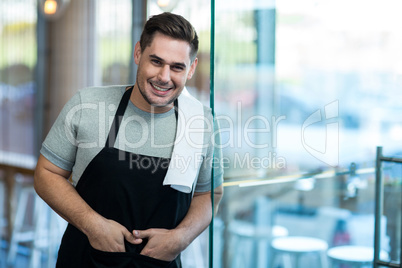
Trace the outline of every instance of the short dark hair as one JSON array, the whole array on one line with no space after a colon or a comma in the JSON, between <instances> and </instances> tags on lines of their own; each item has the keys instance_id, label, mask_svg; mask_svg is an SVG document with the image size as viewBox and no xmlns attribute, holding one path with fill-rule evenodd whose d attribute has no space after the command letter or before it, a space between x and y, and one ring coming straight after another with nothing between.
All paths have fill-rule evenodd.
<instances>
[{"instance_id":1,"label":"short dark hair","mask_svg":"<svg viewBox=\"0 0 402 268\"><path fill-rule=\"evenodd\" d=\"M165 12L160 14L150 17L146 23L140 38L140 44L142 52L148 46L150 46L153 40L155 33L158 32L162 34L170 37L188 42L191 48L190 53L190 58L192 63L196 57L198 50L198 43L199 43L197 34L194 28L189 21L188 21L183 17L179 15L168 12Z\"/></svg>"}]
</instances>

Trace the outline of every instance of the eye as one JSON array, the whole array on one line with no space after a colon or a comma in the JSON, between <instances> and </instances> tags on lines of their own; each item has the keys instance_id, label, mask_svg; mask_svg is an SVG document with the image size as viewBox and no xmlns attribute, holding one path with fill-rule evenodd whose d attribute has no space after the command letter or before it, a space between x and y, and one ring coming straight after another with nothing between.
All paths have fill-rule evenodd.
<instances>
[{"instance_id":1,"label":"eye","mask_svg":"<svg viewBox=\"0 0 402 268\"><path fill-rule=\"evenodd\" d=\"M161 63L159 60L155 59L151 59L151 62L156 65L160 65Z\"/></svg>"},{"instance_id":2,"label":"eye","mask_svg":"<svg viewBox=\"0 0 402 268\"><path fill-rule=\"evenodd\" d=\"M179 65L173 65L172 68L174 71L183 71L184 69L185 68Z\"/></svg>"}]
</instances>

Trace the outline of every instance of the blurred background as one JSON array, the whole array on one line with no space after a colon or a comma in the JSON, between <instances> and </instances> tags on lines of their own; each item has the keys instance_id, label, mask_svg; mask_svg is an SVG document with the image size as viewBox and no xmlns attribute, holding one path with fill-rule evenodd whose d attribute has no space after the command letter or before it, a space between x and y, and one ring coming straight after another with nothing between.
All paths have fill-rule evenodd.
<instances>
[{"instance_id":1,"label":"blurred background","mask_svg":"<svg viewBox=\"0 0 402 268\"><path fill-rule=\"evenodd\" d=\"M399 161L381 163L381 187L376 186L377 146L382 146L384 156L402 157L402 36L400 32L402 3L398 0L246 0L192 0L1 0L0 6L0 267L53 267L58 245L65 223L50 211L35 195L32 188L32 176L41 143L65 103L78 90L86 86L134 83L136 70L132 55L147 17L166 11L181 14L193 23L200 37L199 62L195 76L187 85L189 91L206 105L212 105L221 128L223 161L214 164L225 167L224 186L225 194L211 230L205 232L182 254L183 267L298 267L326 267L332 264L341 267L372 265L375 233L382 260L395 264L401 262L401 185L402 167ZM351 260L335 250L359 250L354 255L362 258ZM376 215L376 205L380 199L383 211ZM375 232L375 222L380 222L379 229ZM210 71L214 72L214 81L210 80ZM211 41L211 24L215 31ZM211 90L214 102L210 103Z\"/></svg>"}]
</instances>

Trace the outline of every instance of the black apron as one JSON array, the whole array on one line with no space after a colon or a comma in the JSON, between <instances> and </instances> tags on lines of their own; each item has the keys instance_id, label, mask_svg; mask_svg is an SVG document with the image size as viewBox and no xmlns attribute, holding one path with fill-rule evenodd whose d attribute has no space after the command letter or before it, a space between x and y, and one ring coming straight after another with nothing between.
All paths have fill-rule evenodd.
<instances>
[{"instance_id":1,"label":"black apron","mask_svg":"<svg viewBox=\"0 0 402 268\"><path fill-rule=\"evenodd\" d=\"M166 174L170 159L140 155L122 151L113 147L117 134L133 88L132 87L124 93L115 115L105 146L88 165L75 188L82 198L97 212L104 217L118 222L124 226L131 232L135 230L144 230L150 228L158 228L173 229L181 222L187 213L191 202L191 193L186 194L175 190L169 186L162 186ZM74 226L69 224L62 239L56 267L124 267L147 268L167 267L172 268L181 267L180 254L174 261L170 262L159 260L139 254L146 244L146 239L138 246L125 241L126 252L104 252L92 248L86 236Z\"/></svg>"}]
</instances>

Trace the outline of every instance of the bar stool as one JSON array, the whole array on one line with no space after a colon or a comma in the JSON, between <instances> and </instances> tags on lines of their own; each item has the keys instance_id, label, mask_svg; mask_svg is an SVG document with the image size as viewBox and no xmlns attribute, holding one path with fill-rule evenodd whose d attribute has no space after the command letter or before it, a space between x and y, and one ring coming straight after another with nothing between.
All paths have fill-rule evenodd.
<instances>
[{"instance_id":1,"label":"bar stool","mask_svg":"<svg viewBox=\"0 0 402 268\"><path fill-rule=\"evenodd\" d=\"M33 205L34 209L33 216L37 215L36 213L38 209L36 204L32 202L36 201L34 197L35 196L35 192L32 185L28 184L22 184L24 185L19 185L17 190L18 194L18 201L15 214L13 230L11 236L7 258L7 264L10 266L14 266L19 244L26 242L30 242L34 240L34 221L29 222L29 205Z\"/></svg>"},{"instance_id":2,"label":"bar stool","mask_svg":"<svg viewBox=\"0 0 402 268\"><path fill-rule=\"evenodd\" d=\"M8 254L7 257L7 265L12 266L15 264L18 248L21 243L29 243L29 248L31 251L29 267L42 267L41 263L41 254L45 251L47 251L48 261L48 267L54 267L57 248L66 225L65 221L63 220L48 207L36 193L33 187L32 183L23 183L18 185L18 202L15 215L13 230L11 236ZM30 220L28 217L31 211L33 214Z\"/></svg>"},{"instance_id":3,"label":"bar stool","mask_svg":"<svg viewBox=\"0 0 402 268\"><path fill-rule=\"evenodd\" d=\"M0 248L1 246L1 240L5 238L4 235L4 230L8 225L7 217L5 212L6 200L6 186L4 181L0 176Z\"/></svg>"},{"instance_id":4,"label":"bar stool","mask_svg":"<svg viewBox=\"0 0 402 268\"><path fill-rule=\"evenodd\" d=\"M339 246L331 248L328 250L327 254L331 262L332 266L337 265L341 267L342 264L346 264L350 266L350 267L354 267L358 268L366 266L371 267L374 257L374 250L372 247L349 245L345 246ZM389 256L387 252L381 249L380 254L380 260L388 260Z\"/></svg>"},{"instance_id":5,"label":"bar stool","mask_svg":"<svg viewBox=\"0 0 402 268\"><path fill-rule=\"evenodd\" d=\"M253 249L255 249L256 255L261 252L265 256L261 256L266 258L266 252L262 252L259 250L260 248L265 249L264 245L268 245L273 238L277 237L288 236L288 231L285 227L279 226L275 226L271 227L267 226L256 226L250 223L241 221L233 221L228 228L230 234L233 240L230 244L235 246L232 260L231 267L257 267L258 263L257 259L253 254ZM253 261L257 263L252 263Z\"/></svg>"},{"instance_id":6,"label":"bar stool","mask_svg":"<svg viewBox=\"0 0 402 268\"><path fill-rule=\"evenodd\" d=\"M316 255L319 259L319 264L315 267L324 268L328 267L326 259L326 251L328 248L328 244L324 240L310 237L296 236L291 236L287 237L283 237L277 238L272 241L271 245L273 249L273 256L270 268L273 267L276 262L278 255L282 256L284 268L292 268L292 259L294 259L294 267L300 267L300 257L307 255ZM314 267L313 265L308 267Z\"/></svg>"},{"instance_id":7,"label":"bar stool","mask_svg":"<svg viewBox=\"0 0 402 268\"><path fill-rule=\"evenodd\" d=\"M38 217L35 217L35 223L34 236L31 248L30 267L36 267L41 261L41 257L44 252L47 257L47 268L55 267L58 248L60 244L62 236L67 226L67 222L63 219L57 214L37 195L35 195L35 204L37 204L35 213L37 213Z\"/></svg>"}]
</instances>

